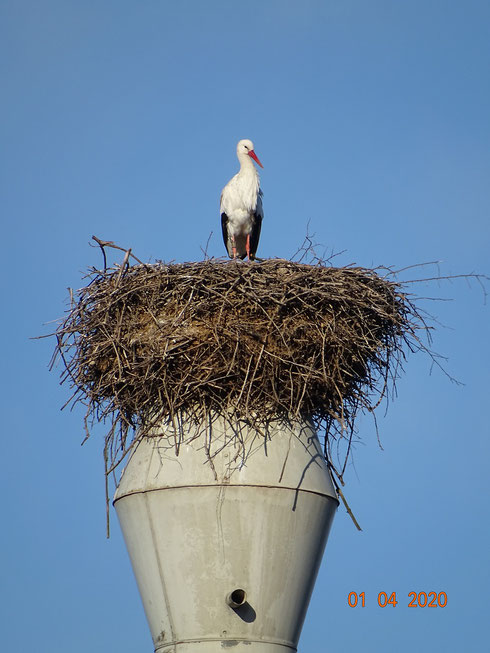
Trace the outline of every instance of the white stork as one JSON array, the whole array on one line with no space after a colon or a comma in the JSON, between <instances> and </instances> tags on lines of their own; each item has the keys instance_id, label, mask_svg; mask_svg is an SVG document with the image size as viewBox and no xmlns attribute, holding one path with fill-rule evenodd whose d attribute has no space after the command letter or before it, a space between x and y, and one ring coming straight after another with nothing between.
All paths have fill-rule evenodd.
<instances>
[{"instance_id":1,"label":"white stork","mask_svg":"<svg viewBox=\"0 0 490 653\"><path fill-rule=\"evenodd\" d=\"M249 260L254 259L258 245L263 217L262 198L259 175L253 163L252 159L261 167L263 167L255 153L252 141L245 139L238 141L236 152L241 166L239 171L228 183L221 192L220 209L223 238L230 258L239 258L244 259L246 255Z\"/></svg>"}]
</instances>

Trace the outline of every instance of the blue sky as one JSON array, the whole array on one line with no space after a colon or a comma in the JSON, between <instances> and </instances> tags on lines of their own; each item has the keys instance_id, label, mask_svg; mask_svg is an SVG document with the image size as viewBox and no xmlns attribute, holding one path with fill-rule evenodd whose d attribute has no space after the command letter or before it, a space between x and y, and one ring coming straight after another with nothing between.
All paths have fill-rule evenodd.
<instances>
[{"instance_id":1,"label":"blue sky","mask_svg":"<svg viewBox=\"0 0 490 653\"><path fill-rule=\"evenodd\" d=\"M324 0L223 2L0 0L0 54L2 101L0 105L3 333L3 445L0 621L3 647L13 653L33 645L39 653L153 650L150 637L114 512L111 539L106 540L101 426L83 448L82 408L60 412L69 392L47 368L54 342L28 339L50 331L47 322L61 317L66 309L67 287L81 288L86 267L101 264L99 250L88 247L92 234L132 249L141 260L198 261L212 231L207 253L224 257L218 213L219 191L236 170L235 145L240 138L251 138L262 163L265 217L258 254L263 257L291 257L309 229L328 252L342 252L336 263L400 268L437 259L439 266L406 271L402 278L490 271L490 4L486 2ZM384 451L379 449L371 420L360 419L360 444L348 472L346 495L364 531L358 534L342 507L338 510L299 646L301 653L375 651L482 650L487 639L488 567L489 428L488 423L489 309L477 284L464 281L411 285L416 295L445 299L421 303L440 321L434 333L434 349L448 358L446 369L465 385L456 385L421 355L409 357L394 402L377 414ZM409 591L446 591L446 609L407 608ZM397 592L398 607L378 608L378 592ZM365 591L366 608L348 608L347 594Z\"/></svg>"}]
</instances>

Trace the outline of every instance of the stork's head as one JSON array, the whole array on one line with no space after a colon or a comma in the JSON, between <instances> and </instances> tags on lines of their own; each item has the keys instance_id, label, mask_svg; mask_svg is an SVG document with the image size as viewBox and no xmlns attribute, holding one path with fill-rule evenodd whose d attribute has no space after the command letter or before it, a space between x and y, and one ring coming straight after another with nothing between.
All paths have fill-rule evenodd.
<instances>
[{"instance_id":1,"label":"stork's head","mask_svg":"<svg viewBox=\"0 0 490 653\"><path fill-rule=\"evenodd\" d=\"M260 161L256 155L254 151L254 146L252 141L248 139L243 139L238 142L237 147L237 156L240 161L243 157L248 155L251 158L261 167L263 167Z\"/></svg>"}]
</instances>

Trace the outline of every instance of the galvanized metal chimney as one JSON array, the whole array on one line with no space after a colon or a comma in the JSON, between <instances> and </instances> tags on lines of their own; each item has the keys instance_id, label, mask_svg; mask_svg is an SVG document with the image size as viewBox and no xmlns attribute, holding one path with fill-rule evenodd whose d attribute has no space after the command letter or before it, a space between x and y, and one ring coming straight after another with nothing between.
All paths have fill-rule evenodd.
<instances>
[{"instance_id":1,"label":"galvanized metal chimney","mask_svg":"<svg viewBox=\"0 0 490 653\"><path fill-rule=\"evenodd\" d=\"M174 434L168 431L157 436L143 438L135 447L115 494L114 503L130 556L157 653L215 653L226 649L235 653L287 653L295 651L329 531L338 502L316 433L309 422L270 422L266 435L248 427L235 427L222 417L216 417L211 424L187 429L183 442L176 448Z\"/></svg>"}]
</instances>

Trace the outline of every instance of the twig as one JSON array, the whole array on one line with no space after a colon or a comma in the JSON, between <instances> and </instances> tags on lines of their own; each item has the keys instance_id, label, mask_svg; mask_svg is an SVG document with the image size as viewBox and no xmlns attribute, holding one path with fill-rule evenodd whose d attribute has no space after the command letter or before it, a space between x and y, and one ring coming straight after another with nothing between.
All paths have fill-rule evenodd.
<instances>
[{"instance_id":1,"label":"twig","mask_svg":"<svg viewBox=\"0 0 490 653\"><path fill-rule=\"evenodd\" d=\"M100 239L93 235L92 239L97 242L103 253L104 261L104 272L107 269L106 264L106 257L104 248L107 247L113 248L127 253L129 250L130 254L129 255L140 264L146 267L151 267L139 260L135 255L131 253L131 249L124 248L119 246L115 245L113 241L104 241Z\"/></svg>"},{"instance_id":2,"label":"twig","mask_svg":"<svg viewBox=\"0 0 490 653\"><path fill-rule=\"evenodd\" d=\"M202 246L200 246L201 252L202 252L204 256L204 260L208 260L209 258L208 253L208 249L211 237L212 237L213 233L213 231L211 231L208 237L205 248L203 250Z\"/></svg>"}]
</instances>

